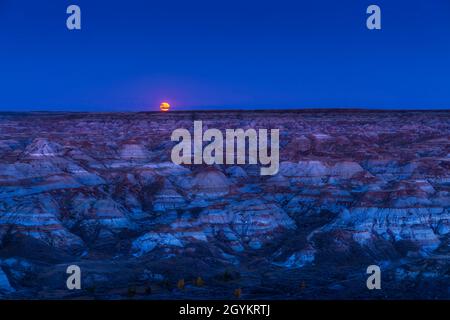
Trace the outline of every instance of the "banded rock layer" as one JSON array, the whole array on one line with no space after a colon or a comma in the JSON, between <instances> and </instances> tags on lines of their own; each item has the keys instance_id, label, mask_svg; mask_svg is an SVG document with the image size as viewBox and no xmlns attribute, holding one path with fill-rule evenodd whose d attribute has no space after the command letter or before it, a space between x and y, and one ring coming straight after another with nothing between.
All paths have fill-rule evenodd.
<instances>
[{"instance_id":1,"label":"banded rock layer","mask_svg":"<svg viewBox=\"0 0 450 320\"><path fill-rule=\"evenodd\" d=\"M78 114L62 113L0 114L0 295L7 297L69 297L74 294L63 290L66 265L79 264L85 271L87 285L102 289L100 297L115 298L119 287L125 290L129 284L156 283L157 297L170 297L177 293L163 284L182 278L202 276L211 286L190 294L201 297L226 297L232 286L226 279L233 279L245 287L249 297L304 297L347 297L368 295L354 277L364 279L366 266L379 263L390 276L391 297L399 298L412 282L417 289L431 282L427 290L409 290L410 297L448 297L450 258L450 112L430 112L318 111L253 112L209 112ZM170 159L172 130L179 128L193 129L193 120L202 120L205 127L223 130L231 128L280 129L280 170L275 176L260 176L259 165L174 165ZM312 283L306 292L297 284L300 280ZM333 281L344 278L344 284L336 285ZM91 297L93 290L82 293Z\"/></svg>"}]
</instances>

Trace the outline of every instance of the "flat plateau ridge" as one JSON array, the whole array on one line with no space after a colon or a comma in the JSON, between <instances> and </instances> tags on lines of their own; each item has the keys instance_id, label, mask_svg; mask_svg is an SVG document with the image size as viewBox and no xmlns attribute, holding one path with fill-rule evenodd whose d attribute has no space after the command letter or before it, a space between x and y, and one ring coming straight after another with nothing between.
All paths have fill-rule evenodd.
<instances>
[{"instance_id":1,"label":"flat plateau ridge","mask_svg":"<svg viewBox=\"0 0 450 320\"><path fill-rule=\"evenodd\" d=\"M450 111L390 111L319 110L315 111L249 111L146 113L0 113L0 298L18 298L183 299L233 298L240 287L241 298L254 299L407 298L450 299ZM224 129L247 128L280 129L280 170L276 176L260 176L258 165L210 166L202 165L180 166L171 163L171 132L178 128L193 129L193 120L202 120L204 127ZM82 273L82 290L66 289L66 268L73 264L80 266ZM382 269L382 290L368 290L366 268L374 263Z\"/></svg>"}]
</instances>

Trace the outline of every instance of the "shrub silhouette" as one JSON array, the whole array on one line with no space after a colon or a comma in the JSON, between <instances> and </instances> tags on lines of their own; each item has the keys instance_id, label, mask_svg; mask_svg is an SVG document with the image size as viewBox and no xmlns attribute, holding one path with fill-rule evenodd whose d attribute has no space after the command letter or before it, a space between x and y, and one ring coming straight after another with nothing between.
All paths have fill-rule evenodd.
<instances>
[{"instance_id":1,"label":"shrub silhouette","mask_svg":"<svg viewBox=\"0 0 450 320\"><path fill-rule=\"evenodd\" d=\"M220 276L220 278L221 280L226 282L234 280L239 279L241 275L240 274L238 271L230 270L226 269Z\"/></svg>"},{"instance_id":2,"label":"shrub silhouette","mask_svg":"<svg viewBox=\"0 0 450 320\"><path fill-rule=\"evenodd\" d=\"M95 285L94 285L87 287L86 290L88 293L93 294L96 292L96 288Z\"/></svg>"},{"instance_id":3,"label":"shrub silhouette","mask_svg":"<svg viewBox=\"0 0 450 320\"><path fill-rule=\"evenodd\" d=\"M177 284L178 289L183 290L185 286L185 282L184 279L180 279Z\"/></svg>"},{"instance_id":4,"label":"shrub silhouette","mask_svg":"<svg viewBox=\"0 0 450 320\"><path fill-rule=\"evenodd\" d=\"M169 290L171 287L171 282L167 279L163 280L161 283L161 287L162 285L165 289Z\"/></svg>"},{"instance_id":5,"label":"shrub silhouette","mask_svg":"<svg viewBox=\"0 0 450 320\"><path fill-rule=\"evenodd\" d=\"M225 281L229 281L233 278L232 277L231 273L227 270L223 273L223 280Z\"/></svg>"},{"instance_id":6,"label":"shrub silhouette","mask_svg":"<svg viewBox=\"0 0 450 320\"><path fill-rule=\"evenodd\" d=\"M199 287L202 287L204 285L204 281L201 277L197 277L195 281L195 285Z\"/></svg>"},{"instance_id":7,"label":"shrub silhouette","mask_svg":"<svg viewBox=\"0 0 450 320\"><path fill-rule=\"evenodd\" d=\"M149 295L152 294L152 289L150 285L149 285L145 287L145 294Z\"/></svg>"},{"instance_id":8,"label":"shrub silhouette","mask_svg":"<svg viewBox=\"0 0 450 320\"><path fill-rule=\"evenodd\" d=\"M132 287L128 287L128 293L127 291L128 297L132 297L135 296L136 292L136 288L134 286Z\"/></svg>"}]
</instances>

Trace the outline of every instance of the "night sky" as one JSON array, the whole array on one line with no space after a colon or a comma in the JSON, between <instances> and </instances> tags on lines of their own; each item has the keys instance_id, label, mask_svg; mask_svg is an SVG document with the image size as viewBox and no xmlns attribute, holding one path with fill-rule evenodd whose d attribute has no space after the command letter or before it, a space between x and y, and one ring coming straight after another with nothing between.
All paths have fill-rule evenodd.
<instances>
[{"instance_id":1,"label":"night sky","mask_svg":"<svg viewBox=\"0 0 450 320\"><path fill-rule=\"evenodd\" d=\"M212 109L233 108L245 109L262 108L305 108L358 107L365 108L450 109L450 0L444 0L289 0L206 0L137 0L117 1L95 0L0 0L0 111L51 110L92 111L128 111L157 110L161 101L169 101L175 109L208 108ZM66 27L66 7L71 4L80 5L82 12L82 31L69 31ZM372 3L382 8L382 31L371 31L366 28L366 8Z\"/></svg>"}]
</instances>

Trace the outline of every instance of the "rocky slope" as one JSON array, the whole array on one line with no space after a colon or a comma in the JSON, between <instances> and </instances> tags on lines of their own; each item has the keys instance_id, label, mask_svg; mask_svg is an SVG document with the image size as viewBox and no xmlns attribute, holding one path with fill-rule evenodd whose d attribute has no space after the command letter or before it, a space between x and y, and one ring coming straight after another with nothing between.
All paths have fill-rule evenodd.
<instances>
[{"instance_id":1,"label":"rocky slope","mask_svg":"<svg viewBox=\"0 0 450 320\"><path fill-rule=\"evenodd\" d=\"M389 112L346 110L334 111L309 111L130 113L58 113L0 114L0 298L175 298L232 298L234 289L242 287L242 297L286 299L305 298L450 298L450 112ZM223 129L231 128L280 129L280 170L276 176L261 176L258 165L201 165L179 166L170 162L171 132L177 128L193 129L193 120L202 120L205 127ZM369 291L366 287L366 268L373 263L382 268L383 290ZM82 268L82 291L66 290L66 268L73 263ZM181 290L176 286L179 279L185 279L186 287Z\"/></svg>"}]
</instances>

